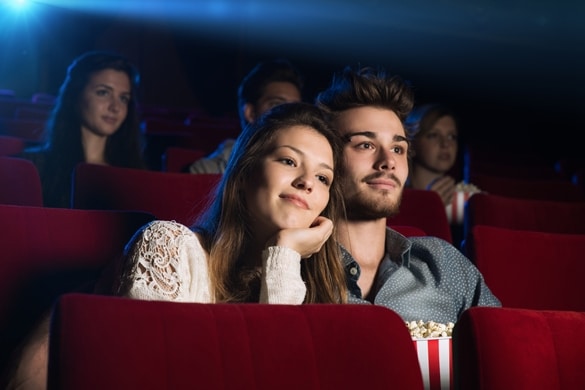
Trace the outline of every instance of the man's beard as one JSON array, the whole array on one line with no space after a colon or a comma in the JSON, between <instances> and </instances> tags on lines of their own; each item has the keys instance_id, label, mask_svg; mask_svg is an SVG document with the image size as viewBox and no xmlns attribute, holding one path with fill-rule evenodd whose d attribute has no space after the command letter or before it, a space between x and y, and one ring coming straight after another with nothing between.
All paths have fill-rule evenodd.
<instances>
[{"instance_id":1,"label":"man's beard","mask_svg":"<svg viewBox=\"0 0 585 390\"><path fill-rule=\"evenodd\" d=\"M345 203L347 218L348 220L361 221L375 220L394 216L399 212L402 195L395 201L382 197L367 197L359 193L355 193L352 195L345 198Z\"/></svg>"}]
</instances>

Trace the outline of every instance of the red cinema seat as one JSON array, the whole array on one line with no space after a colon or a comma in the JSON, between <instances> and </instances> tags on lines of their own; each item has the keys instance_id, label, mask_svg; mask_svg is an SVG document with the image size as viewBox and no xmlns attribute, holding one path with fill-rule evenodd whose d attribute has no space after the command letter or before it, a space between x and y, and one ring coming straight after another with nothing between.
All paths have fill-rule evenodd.
<instances>
[{"instance_id":1,"label":"red cinema seat","mask_svg":"<svg viewBox=\"0 0 585 390\"><path fill-rule=\"evenodd\" d=\"M397 225L404 225L417 227L424 231L427 235L441 238L453 244L453 239L444 204L439 196L436 192L409 188L405 188L403 192L402 200L399 213L397 215L387 219L388 226Z\"/></svg>"},{"instance_id":2,"label":"red cinema seat","mask_svg":"<svg viewBox=\"0 0 585 390\"><path fill-rule=\"evenodd\" d=\"M166 220L173 220L189 226L206 206L213 195L215 187L221 177L221 174L190 174L154 171L81 163L75 169L73 183L73 208L88 209L139 210L154 214L157 219Z\"/></svg>"},{"instance_id":3,"label":"red cinema seat","mask_svg":"<svg viewBox=\"0 0 585 390\"><path fill-rule=\"evenodd\" d=\"M208 304L147 301L82 294L69 294L61 297L53 312L50 342L48 388L61 390L86 389L181 389L198 388L210 390L253 389L312 389L329 390L369 388L374 389L423 389L422 375L412 340L403 320L394 312L382 306L317 304L302 305L232 304Z\"/></svg>"},{"instance_id":4,"label":"red cinema seat","mask_svg":"<svg viewBox=\"0 0 585 390\"><path fill-rule=\"evenodd\" d=\"M4 156L0 156L0 204L6 204L28 206L43 206L43 197L41 180L37 169L33 162L24 158Z\"/></svg>"},{"instance_id":5,"label":"red cinema seat","mask_svg":"<svg viewBox=\"0 0 585 390\"><path fill-rule=\"evenodd\" d=\"M585 234L564 234L518 230L478 225L473 228L470 239L469 256L483 275L488 286L499 299L504 307L511 307L544 310L568 310L585 311L585 301L583 291L583 276L585 272L585 262L582 257L585 252Z\"/></svg>"},{"instance_id":6,"label":"red cinema seat","mask_svg":"<svg viewBox=\"0 0 585 390\"><path fill-rule=\"evenodd\" d=\"M585 349L585 334L582 330L585 326L585 313L572 311L543 311L524 309L481 307L472 307L463 313L455 326L453 333L453 362L455 389L493 390L510 389L543 389L550 390L581 389L585 388L585 371L583 367L585 360L583 353Z\"/></svg>"},{"instance_id":7,"label":"red cinema seat","mask_svg":"<svg viewBox=\"0 0 585 390\"><path fill-rule=\"evenodd\" d=\"M5 205L0 205L0 234L2 245L2 269L0 273L0 368L4 367L8 357L42 315L49 309L58 295L66 292L73 291L95 280L110 261L121 254L127 242L140 227L154 219L153 215L141 212L77 210L72 209Z\"/></svg>"}]
</instances>

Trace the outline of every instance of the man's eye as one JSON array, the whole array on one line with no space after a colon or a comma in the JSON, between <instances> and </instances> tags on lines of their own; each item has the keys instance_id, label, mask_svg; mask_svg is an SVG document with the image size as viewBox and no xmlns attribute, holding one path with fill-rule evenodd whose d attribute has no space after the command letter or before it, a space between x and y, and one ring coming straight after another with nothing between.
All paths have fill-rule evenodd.
<instances>
[{"instance_id":1,"label":"man's eye","mask_svg":"<svg viewBox=\"0 0 585 390\"><path fill-rule=\"evenodd\" d=\"M374 148L373 144L368 142L364 142L357 145L358 148L365 149L372 149Z\"/></svg>"},{"instance_id":2,"label":"man's eye","mask_svg":"<svg viewBox=\"0 0 585 390\"><path fill-rule=\"evenodd\" d=\"M401 146L395 146L391 149L393 153L400 154L404 154L405 152L405 148Z\"/></svg>"}]
</instances>

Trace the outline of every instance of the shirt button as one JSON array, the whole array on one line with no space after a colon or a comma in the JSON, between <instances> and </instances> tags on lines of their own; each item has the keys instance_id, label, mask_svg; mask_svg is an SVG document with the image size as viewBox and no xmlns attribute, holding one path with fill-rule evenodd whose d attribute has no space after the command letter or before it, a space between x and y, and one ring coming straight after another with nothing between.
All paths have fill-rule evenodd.
<instances>
[{"instance_id":1,"label":"shirt button","mask_svg":"<svg viewBox=\"0 0 585 390\"><path fill-rule=\"evenodd\" d=\"M358 271L356 267L352 267L351 269L350 267L350 274L354 276L357 275Z\"/></svg>"}]
</instances>

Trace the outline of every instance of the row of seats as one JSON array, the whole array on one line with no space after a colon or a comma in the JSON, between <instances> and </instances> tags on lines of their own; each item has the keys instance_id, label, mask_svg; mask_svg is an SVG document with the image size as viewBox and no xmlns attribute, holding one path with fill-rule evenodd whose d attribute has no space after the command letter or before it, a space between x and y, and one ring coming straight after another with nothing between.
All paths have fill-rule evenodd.
<instances>
[{"instance_id":1,"label":"row of seats","mask_svg":"<svg viewBox=\"0 0 585 390\"><path fill-rule=\"evenodd\" d=\"M36 322L59 295L79 290L93 289L91 282L101 275L106 265L122 253L125 245L139 228L155 218L153 214L142 211L116 210L90 210L10 205L0 204L0 236L3 242L2 249L3 267L0 276L0 368L4 366L10 354ZM424 235L420 229L408 226L396 226L397 230L406 235Z\"/></svg>"},{"instance_id":2,"label":"row of seats","mask_svg":"<svg viewBox=\"0 0 585 390\"><path fill-rule=\"evenodd\" d=\"M207 304L143 301L83 294L66 294L57 301L51 325L49 372L49 389L195 388L220 389L329 389L374 388L423 389L420 364L405 324L396 313L381 306L367 305L313 305ZM585 337L581 327L585 325L585 312L555 311L482 307L475 307L464 312L454 329L452 340L453 388L459 390L542 389L576 389L585 387L585 372L582 368Z\"/></svg>"},{"instance_id":3,"label":"row of seats","mask_svg":"<svg viewBox=\"0 0 585 390\"><path fill-rule=\"evenodd\" d=\"M11 205L0 204L0 235L2 243L2 270L0 274L0 369L5 366L12 352L60 294L81 289L100 275L104 266L121 254L126 244L139 228L155 218L151 213L139 211L103 210L87 210Z\"/></svg>"},{"instance_id":4,"label":"row of seats","mask_svg":"<svg viewBox=\"0 0 585 390\"><path fill-rule=\"evenodd\" d=\"M76 167L73 180L73 207L85 209L134 209L150 212L160 219L176 220L187 225L191 224L206 204L220 175L194 175L171 172L149 171L81 163ZM465 209L464 239L471 237L471 228L476 225L489 225L524 230L534 230L552 233L570 233L585 234L585 202L544 201L533 199L520 199L479 192L470 198ZM440 198L432 191L405 189L399 214L387 220L389 225L407 225L419 227L427 234L453 242L449 224ZM0 179L2 183L0 194L0 203L42 206L42 196L39 175L31 161L15 157L0 157Z\"/></svg>"},{"instance_id":5,"label":"row of seats","mask_svg":"<svg viewBox=\"0 0 585 390\"><path fill-rule=\"evenodd\" d=\"M479 253L483 251L487 254L484 262L492 268L481 269L482 261L480 255L472 254L471 256L484 274L489 285L494 284L493 290L502 301L506 307L514 307L557 310L581 310L582 305L580 301L579 284L575 278L580 274L581 262L577 256L584 249L583 236L579 234L546 233L528 232L521 230L498 228L483 229L486 227L479 225L473 228L473 245L469 246ZM57 288L60 292L67 291L66 284L71 288L73 280L79 280L66 273L66 277L62 279L50 277L50 281L57 282ZM38 296L48 299L56 294L36 294L30 301L35 302L44 302ZM31 241L30 237L31 230L27 230L27 243L35 248L42 248L43 244ZM97 171L91 169L110 167L83 165L90 166L88 177L95 177ZM49 269L48 275L54 276L53 271L66 272L68 268L57 270L51 270L53 265L50 261L47 265ZM422 198L417 202L413 202L414 207L420 214L421 210L420 204L427 204ZM168 182L166 187L168 195L176 197L176 193L167 190L178 187ZM394 228L406 234L412 227L399 225ZM81 212L89 210L63 209L50 209L36 208L44 211L51 210L64 210L70 212ZM416 228L410 231L410 235L423 235L427 232ZM554 259L555 272L550 272L549 268L542 265L550 263ZM8 222L23 220L9 216L1 219ZM502 270L506 270L507 279L498 285L497 281L502 279ZM179 174L170 176L188 178L196 177L198 175L183 175ZM152 173L169 176L165 173L160 172L138 171L142 173ZM152 199L158 199L157 205L161 205L160 198L153 194ZM9 328L13 328L18 321L11 322ZM16 325L17 330L22 331L25 327ZM143 193L150 193L148 188L142 188ZM61 226L59 222L50 224L54 227ZM488 273L492 275L494 282L487 278ZM565 241L556 242L557 235ZM108 181L104 181L99 187L108 185ZM30 286L25 283L16 283L20 286ZM11 335L15 333L9 330L4 334ZM572 278L566 279L567 270ZM11 317L9 313L8 318L17 319L18 315ZM435 194L427 191L419 191L426 194ZM32 253L39 259L39 252ZM52 237L51 244L58 242ZM30 321L23 321L21 325L30 323ZM8 272L6 276L11 279L12 275ZM563 302L564 306L560 307L558 302ZM441 205L441 215L445 215ZM78 231L83 231L83 227L78 227ZM421 221L434 220L421 218ZM9 237L10 241L20 242ZM128 178L121 177L125 183ZM97 272L94 267L92 276ZM482 231L487 231L487 235L483 235ZM543 246L534 246L535 242ZM58 229L51 232L58 234ZM8 293L4 296L15 296ZM104 210L107 214L112 210ZM13 280L20 280L15 276ZM504 263L495 263L500 260ZM155 214L148 217L154 218ZM92 249L91 244L87 248ZM406 191L405 197L409 196ZM504 236L500 235L503 231ZM518 257L521 261L517 262Z\"/></svg>"}]
</instances>

